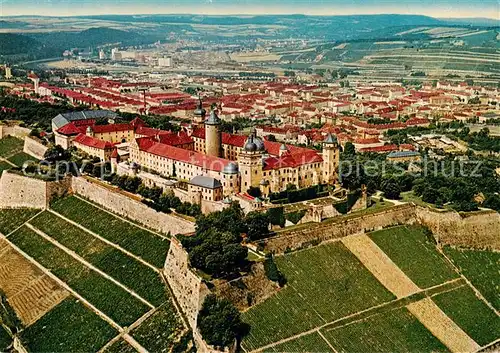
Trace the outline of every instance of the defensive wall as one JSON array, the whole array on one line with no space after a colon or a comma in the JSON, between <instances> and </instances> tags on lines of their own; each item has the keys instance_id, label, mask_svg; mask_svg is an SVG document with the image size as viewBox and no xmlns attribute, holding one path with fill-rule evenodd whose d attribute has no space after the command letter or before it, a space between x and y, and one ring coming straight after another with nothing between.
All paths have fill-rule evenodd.
<instances>
[{"instance_id":1,"label":"defensive wall","mask_svg":"<svg viewBox=\"0 0 500 353\"><path fill-rule=\"evenodd\" d=\"M344 216L331 219L321 223L311 224L305 224L280 231L274 236L257 242L265 251L273 252L277 254L281 254L289 250L293 250L330 240L344 237L350 235L372 231L399 224L409 224L415 222L415 206L408 204L394 207L390 209L375 213L357 216Z\"/></svg>"},{"instance_id":2,"label":"defensive wall","mask_svg":"<svg viewBox=\"0 0 500 353\"><path fill-rule=\"evenodd\" d=\"M17 137L18 138L23 139L30 134L31 130L30 129L21 127L16 125L17 126L1 125L0 123L0 139L9 136Z\"/></svg>"},{"instance_id":3,"label":"defensive wall","mask_svg":"<svg viewBox=\"0 0 500 353\"><path fill-rule=\"evenodd\" d=\"M24 139L24 143L23 152L37 159L42 160L44 159L45 152L46 152L48 148L39 141L27 135Z\"/></svg>"},{"instance_id":4,"label":"defensive wall","mask_svg":"<svg viewBox=\"0 0 500 353\"><path fill-rule=\"evenodd\" d=\"M481 249L486 248L500 250L500 214L492 210L488 210L466 213L459 213L452 211L442 211L421 207L416 207L416 218L417 222L426 226L432 231L438 244L477 248Z\"/></svg>"},{"instance_id":5,"label":"defensive wall","mask_svg":"<svg viewBox=\"0 0 500 353\"><path fill-rule=\"evenodd\" d=\"M255 242L266 251L282 254L286 252L321 243L325 241L341 238L350 235L369 232L397 225L418 223L428 227L433 233L438 244L478 248L488 248L500 250L500 214L494 211L481 211L462 214L451 210L436 210L411 204L404 204L371 214L342 216L319 223L313 224L304 224L279 231L272 237Z\"/></svg>"},{"instance_id":6,"label":"defensive wall","mask_svg":"<svg viewBox=\"0 0 500 353\"><path fill-rule=\"evenodd\" d=\"M194 232L195 228L194 223L177 216L160 212L153 209L140 202L113 190L109 187L92 182L83 177L72 177L72 190L73 192L86 198L117 214L121 215L155 230L166 234L170 232L172 234L185 234Z\"/></svg>"},{"instance_id":7,"label":"defensive wall","mask_svg":"<svg viewBox=\"0 0 500 353\"><path fill-rule=\"evenodd\" d=\"M44 209L48 207L51 200L55 197L60 197L66 195L70 188L71 182L71 178L65 178L58 182L50 182L32 178L12 172L4 171L0 179L0 208L37 208Z\"/></svg>"}]
</instances>

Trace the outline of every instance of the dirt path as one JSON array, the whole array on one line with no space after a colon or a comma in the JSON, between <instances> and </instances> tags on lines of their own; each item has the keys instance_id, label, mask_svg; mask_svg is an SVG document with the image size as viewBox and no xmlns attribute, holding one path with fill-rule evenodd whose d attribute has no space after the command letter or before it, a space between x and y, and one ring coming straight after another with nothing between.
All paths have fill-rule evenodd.
<instances>
[{"instance_id":1,"label":"dirt path","mask_svg":"<svg viewBox=\"0 0 500 353\"><path fill-rule=\"evenodd\" d=\"M154 306L146 300L137 294L136 292L125 286L87 261L73 251L67 248L40 230L31 225L32 224L27 223L26 226L51 243L90 269L96 272L103 277L107 279L127 292L151 308L154 308Z\"/></svg>"},{"instance_id":2,"label":"dirt path","mask_svg":"<svg viewBox=\"0 0 500 353\"><path fill-rule=\"evenodd\" d=\"M141 258L133 254L114 243L93 232L79 224L52 210L50 208L48 211L69 223L81 229L87 233L102 241L111 246L122 252L128 256L138 261L152 269L159 274L161 270L152 265L147 262Z\"/></svg>"},{"instance_id":3,"label":"dirt path","mask_svg":"<svg viewBox=\"0 0 500 353\"><path fill-rule=\"evenodd\" d=\"M362 234L347 237L342 239L342 242L384 286L399 298L405 297L418 292L421 290L411 279L406 276L403 272L367 235Z\"/></svg>"},{"instance_id":4,"label":"dirt path","mask_svg":"<svg viewBox=\"0 0 500 353\"><path fill-rule=\"evenodd\" d=\"M447 347L454 353L469 352L475 352L481 347L471 338L453 321L429 298L427 298L420 301L409 304L407 307L410 312L436 337Z\"/></svg>"}]
</instances>

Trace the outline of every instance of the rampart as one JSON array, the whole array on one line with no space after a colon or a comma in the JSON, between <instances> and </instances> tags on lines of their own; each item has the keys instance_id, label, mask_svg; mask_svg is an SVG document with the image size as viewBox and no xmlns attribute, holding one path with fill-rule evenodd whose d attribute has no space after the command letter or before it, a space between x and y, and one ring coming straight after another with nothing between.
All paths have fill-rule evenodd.
<instances>
[{"instance_id":1,"label":"rampart","mask_svg":"<svg viewBox=\"0 0 500 353\"><path fill-rule=\"evenodd\" d=\"M51 200L56 197L63 197L69 192L71 185L71 177L67 177L60 181L45 181L28 177L12 172L4 172L1 177L0 182L0 208L38 208L43 209L47 208Z\"/></svg>"},{"instance_id":2,"label":"rampart","mask_svg":"<svg viewBox=\"0 0 500 353\"><path fill-rule=\"evenodd\" d=\"M131 219L150 228L165 234L169 233L174 234L185 234L194 232L195 228L194 223L176 216L156 211L140 202L115 191L109 188L90 181L82 177L72 177L72 191L92 201L113 212Z\"/></svg>"},{"instance_id":3,"label":"rampart","mask_svg":"<svg viewBox=\"0 0 500 353\"><path fill-rule=\"evenodd\" d=\"M7 136L11 136L23 139L30 134L31 130L29 129L18 126L0 125L0 139L5 137Z\"/></svg>"},{"instance_id":4,"label":"rampart","mask_svg":"<svg viewBox=\"0 0 500 353\"><path fill-rule=\"evenodd\" d=\"M44 159L45 152L49 149L40 142L28 136L27 135L24 139L24 145L23 152L31 156L40 160Z\"/></svg>"},{"instance_id":5,"label":"rampart","mask_svg":"<svg viewBox=\"0 0 500 353\"><path fill-rule=\"evenodd\" d=\"M0 185L0 208L37 208L44 209L47 205L47 183L44 181L31 178L5 171L1 174Z\"/></svg>"},{"instance_id":6,"label":"rampart","mask_svg":"<svg viewBox=\"0 0 500 353\"><path fill-rule=\"evenodd\" d=\"M408 204L395 207L375 213L357 216L350 215L331 219L321 223L311 224L305 224L278 232L276 236L256 242L266 251L273 252L277 254L283 253L288 250L293 250L330 240L344 237L349 235L367 232L384 228L400 224L410 224L415 222L415 206Z\"/></svg>"},{"instance_id":7,"label":"rampart","mask_svg":"<svg viewBox=\"0 0 500 353\"><path fill-rule=\"evenodd\" d=\"M476 248L488 248L500 250L500 214L494 211L490 210L467 213L462 214L452 211L439 211L421 207L416 207L416 218L417 222L427 226L433 233L438 243L444 245L451 245Z\"/></svg>"}]
</instances>

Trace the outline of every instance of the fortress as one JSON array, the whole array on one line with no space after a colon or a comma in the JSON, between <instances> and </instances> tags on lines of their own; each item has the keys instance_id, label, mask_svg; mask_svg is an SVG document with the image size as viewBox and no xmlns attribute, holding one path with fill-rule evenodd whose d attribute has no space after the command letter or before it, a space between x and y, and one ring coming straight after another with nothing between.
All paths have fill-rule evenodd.
<instances>
[{"instance_id":1,"label":"fortress","mask_svg":"<svg viewBox=\"0 0 500 353\"><path fill-rule=\"evenodd\" d=\"M258 137L254 130L249 136L225 133L221 132L221 122L214 108L207 117L200 100L200 104L194 113L195 117L194 122L178 133L150 128L139 117L127 124L114 124L115 116L100 111L72 113L57 117L53 120L56 136L56 143L65 148L75 147L89 154L111 162L115 171L120 169L117 165L124 163L156 172L164 177L176 179L194 185L196 195L192 195L192 199L218 202L238 194L247 192L250 188L259 189L263 196L284 190L290 185L302 188L320 184L335 184L338 179L337 171L339 163L340 149L336 136L326 135L320 153L315 150L269 141ZM96 124L97 120L105 118L111 123L105 125Z\"/></svg>"}]
</instances>

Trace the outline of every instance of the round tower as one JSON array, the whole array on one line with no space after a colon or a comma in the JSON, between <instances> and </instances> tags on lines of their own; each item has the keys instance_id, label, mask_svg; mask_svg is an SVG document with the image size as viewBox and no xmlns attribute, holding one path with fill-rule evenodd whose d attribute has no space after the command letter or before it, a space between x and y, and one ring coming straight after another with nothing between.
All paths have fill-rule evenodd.
<instances>
[{"instance_id":1,"label":"round tower","mask_svg":"<svg viewBox=\"0 0 500 353\"><path fill-rule=\"evenodd\" d=\"M222 172L223 176L222 183L224 196L226 197L240 192L240 181L238 165L232 162L225 166Z\"/></svg>"},{"instance_id":2,"label":"round tower","mask_svg":"<svg viewBox=\"0 0 500 353\"><path fill-rule=\"evenodd\" d=\"M210 156L216 157L220 157L222 153L222 141L220 127L221 121L214 110L212 110L209 117L205 122L205 141L206 149L205 153Z\"/></svg>"}]
</instances>

